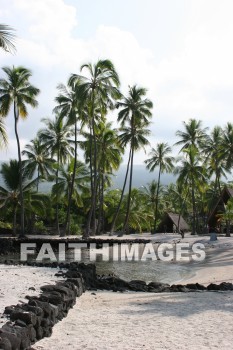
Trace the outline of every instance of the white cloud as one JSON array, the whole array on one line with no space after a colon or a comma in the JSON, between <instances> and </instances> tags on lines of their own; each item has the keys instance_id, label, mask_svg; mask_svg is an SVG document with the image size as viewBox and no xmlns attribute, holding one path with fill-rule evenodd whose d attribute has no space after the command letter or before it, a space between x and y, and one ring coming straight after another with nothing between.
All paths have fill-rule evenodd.
<instances>
[{"instance_id":1,"label":"white cloud","mask_svg":"<svg viewBox=\"0 0 233 350\"><path fill-rule=\"evenodd\" d=\"M189 1L187 25L183 29L183 39L177 48L173 46L165 50L166 54L158 63L157 54L162 47L154 45L148 48L142 47L133 33L122 29L117 26L109 26L99 23L94 33L84 40L79 31L79 13L74 6L68 5L62 0L42 0L38 1L22 0L8 0L5 13L5 21L9 20L10 24L14 23L20 38L17 43L18 50L17 55L12 57L6 54L1 57L1 65L22 64L33 70L33 83L41 89L41 94L39 98L40 105L37 111L33 110L27 122L21 131L21 135L26 139L31 129L32 136L40 125L39 118L51 115L54 104L55 88L59 82L65 82L71 72L77 72L81 64L90 61L94 63L97 59L107 57L113 61L119 73L122 83L123 92L127 93L128 85L136 84L149 88L148 95L154 103L154 115L151 140L153 146L158 142L164 140L171 144L175 141L174 136L176 130L182 127L182 121L191 118L204 119L204 125L225 124L233 114L232 100L233 84L233 49L231 43L233 35L233 23L231 17L233 6L232 1L225 0L221 1L208 0L204 2L199 0ZM99 14L90 12L88 20ZM143 157L143 153L137 156L139 163ZM169 28L172 36L174 28Z\"/></svg>"}]
</instances>

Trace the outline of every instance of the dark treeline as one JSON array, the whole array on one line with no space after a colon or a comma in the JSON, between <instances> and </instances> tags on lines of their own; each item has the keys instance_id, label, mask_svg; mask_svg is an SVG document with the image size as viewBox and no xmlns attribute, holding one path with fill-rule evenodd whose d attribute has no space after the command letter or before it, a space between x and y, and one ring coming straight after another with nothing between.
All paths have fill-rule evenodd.
<instances>
[{"instance_id":1,"label":"dark treeline","mask_svg":"<svg viewBox=\"0 0 233 350\"><path fill-rule=\"evenodd\" d=\"M186 218L191 226L192 233L201 233L206 228L208 216L224 185L223 181L231 173L233 165L233 124L229 123L223 127L217 126L212 130L202 127L201 121L194 119L184 122L183 129L176 132L178 140L176 144L158 143L145 158L146 167L150 171L158 170L158 178L139 189L132 188L132 184L135 152L149 146L150 126L153 104L147 97L147 89L136 85L130 87L127 96L122 96L118 75L112 62L106 59L93 64L88 63L81 66L80 74L71 74L66 84L58 84L52 118L41 119L45 126L37 132L37 136L22 150L18 133L18 123L21 118L27 118L28 106L37 107L37 97L40 90L30 83L31 71L24 67L3 67L3 76L0 80L0 144L2 149L7 146L7 136L4 126L4 118L13 113L16 139L18 150L18 159L3 163L1 169L4 185L0 187L1 227L11 227L14 233L22 236L26 233L43 232L49 227L61 235L82 233L84 237L110 231L120 231L125 234L134 231L145 231L156 232L165 211L178 213ZM124 184L122 189L111 190L111 177L119 168L125 152L128 158ZM230 200L224 213L219 216L220 221L230 224L233 217L233 204ZM161 185L161 178L165 172L177 174L177 183L166 186ZM44 180L53 182L51 193L47 194L39 193L39 183ZM114 129L108 120L109 110L115 113L117 125ZM172 147L179 147L179 157L173 157ZM84 155L84 163L78 157L81 149Z\"/></svg>"}]
</instances>

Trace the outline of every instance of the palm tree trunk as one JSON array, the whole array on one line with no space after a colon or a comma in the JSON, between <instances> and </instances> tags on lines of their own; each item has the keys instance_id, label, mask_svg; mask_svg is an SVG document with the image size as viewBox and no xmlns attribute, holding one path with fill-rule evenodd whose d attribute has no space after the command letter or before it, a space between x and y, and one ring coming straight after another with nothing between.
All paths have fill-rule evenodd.
<instances>
[{"instance_id":1,"label":"palm tree trunk","mask_svg":"<svg viewBox=\"0 0 233 350\"><path fill-rule=\"evenodd\" d=\"M227 220L226 223L226 237L231 237L230 232L230 228L231 224L230 226L230 220Z\"/></svg>"},{"instance_id":2,"label":"palm tree trunk","mask_svg":"<svg viewBox=\"0 0 233 350\"><path fill-rule=\"evenodd\" d=\"M192 227L192 235L195 235L196 233L196 205L195 200L194 185L194 181L192 177L192 202L193 212Z\"/></svg>"},{"instance_id":3,"label":"palm tree trunk","mask_svg":"<svg viewBox=\"0 0 233 350\"><path fill-rule=\"evenodd\" d=\"M178 234L179 232L182 236L182 238L184 238L184 234L183 230L180 230L180 221L183 210L188 194L189 191L187 189L187 192L183 201L181 205L181 208L179 212L178 223L177 230L178 228Z\"/></svg>"},{"instance_id":4,"label":"palm tree trunk","mask_svg":"<svg viewBox=\"0 0 233 350\"><path fill-rule=\"evenodd\" d=\"M13 217L13 236L16 236L16 225L17 211L16 207L14 208Z\"/></svg>"},{"instance_id":5,"label":"palm tree trunk","mask_svg":"<svg viewBox=\"0 0 233 350\"><path fill-rule=\"evenodd\" d=\"M123 232L129 233L129 228L128 224L130 211L131 195L132 186L133 168L134 149L134 144L132 140L131 148L132 152L131 157L130 176L129 183L129 190L128 197L127 208L125 220L123 228Z\"/></svg>"},{"instance_id":6,"label":"palm tree trunk","mask_svg":"<svg viewBox=\"0 0 233 350\"><path fill-rule=\"evenodd\" d=\"M38 167L37 178L37 192L39 192L39 178L40 174L39 169Z\"/></svg>"},{"instance_id":7,"label":"palm tree trunk","mask_svg":"<svg viewBox=\"0 0 233 350\"><path fill-rule=\"evenodd\" d=\"M99 179L98 188L99 206L98 219L97 230L96 230L98 235L100 234L101 230L102 211L102 190L101 190L103 174L101 172L101 180L100 177L100 166L98 171L99 175Z\"/></svg>"},{"instance_id":8,"label":"palm tree trunk","mask_svg":"<svg viewBox=\"0 0 233 350\"><path fill-rule=\"evenodd\" d=\"M161 169L161 164L159 167L159 173L158 177L157 190L156 196L155 209L154 227L154 235L156 232L156 227L158 212L158 201L159 191L160 185Z\"/></svg>"},{"instance_id":9,"label":"palm tree trunk","mask_svg":"<svg viewBox=\"0 0 233 350\"><path fill-rule=\"evenodd\" d=\"M111 227L110 234L112 234L114 230L116 221L119 214L119 213L123 198L126 185L128 176L129 169L131 158L131 148L130 151L127 166L126 173L122 190L120 200L118 204L117 209L114 216Z\"/></svg>"},{"instance_id":10,"label":"palm tree trunk","mask_svg":"<svg viewBox=\"0 0 233 350\"><path fill-rule=\"evenodd\" d=\"M91 220L93 219L92 235L95 235L96 229L95 211L96 211L95 201L96 201L97 180L97 151L96 138L95 131L94 110L94 91L92 91L92 96L91 109L92 107L91 114L91 123L92 133L94 145L93 170L94 175L92 188L91 191L91 206L88 217L86 229L84 237L86 237L85 238L90 236L90 232ZM90 153L90 158L91 178L92 176L92 144L91 142ZM91 139L92 141L92 136Z\"/></svg>"},{"instance_id":11,"label":"palm tree trunk","mask_svg":"<svg viewBox=\"0 0 233 350\"><path fill-rule=\"evenodd\" d=\"M102 177L101 192L101 204L100 208L101 212L101 228L104 234L105 231L104 212L104 174Z\"/></svg>"},{"instance_id":12,"label":"palm tree trunk","mask_svg":"<svg viewBox=\"0 0 233 350\"><path fill-rule=\"evenodd\" d=\"M77 160L77 127L76 118L75 121L75 141L74 160L74 164L72 176L71 185L69 193L68 203L67 210L65 226L64 230L64 234L65 236L67 231L67 235L70 235L70 214L72 198L74 186L75 176L76 176Z\"/></svg>"},{"instance_id":13,"label":"palm tree trunk","mask_svg":"<svg viewBox=\"0 0 233 350\"><path fill-rule=\"evenodd\" d=\"M21 158L20 141L19 139L17 127L19 118L19 113L17 109L16 103L14 100L14 110L15 128L15 134L17 142L18 153L19 169L20 172L19 177L19 181L20 199L20 224L21 222L20 229L20 235L22 238L25 234L24 219L24 200L23 196L22 177L22 162Z\"/></svg>"},{"instance_id":14,"label":"palm tree trunk","mask_svg":"<svg viewBox=\"0 0 233 350\"><path fill-rule=\"evenodd\" d=\"M60 235L59 219L59 215L58 198L58 192L56 195L56 226L57 234ZM59 173L60 159L60 152L58 151L57 159L57 163L56 178L56 187L58 184L58 177Z\"/></svg>"}]
</instances>

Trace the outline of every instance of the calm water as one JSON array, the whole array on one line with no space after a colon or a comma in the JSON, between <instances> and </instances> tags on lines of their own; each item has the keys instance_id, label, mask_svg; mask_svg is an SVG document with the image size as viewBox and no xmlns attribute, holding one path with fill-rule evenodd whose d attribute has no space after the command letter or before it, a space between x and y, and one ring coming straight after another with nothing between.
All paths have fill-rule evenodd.
<instances>
[{"instance_id":1,"label":"calm water","mask_svg":"<svg viewBox=\"0 0 233 350\"><path fill-rule=\"evenodd\" d=\"M102 261L102 257L98 256L95 262L98 275L106 274L104 275L113 274L123 279L128 281L138 279L143 280L147 282L154 281L162 282L171 284L182 280L186 278L189 278L195 275L196 268L199 267L197 263L189 262L191 263L166 262L159 260L154 261L150 260L144 261ZM89 250L85 248L82 252L82 262L90 263L89 254ZM9 255L5 257L3 256L0 257L0 262L6 260L4 259L11 260L10 259L16 262L19 261L19 255ZM66 257L68 261L73 261L73 250L68 252Z\"/></svg>"}]
</instances>

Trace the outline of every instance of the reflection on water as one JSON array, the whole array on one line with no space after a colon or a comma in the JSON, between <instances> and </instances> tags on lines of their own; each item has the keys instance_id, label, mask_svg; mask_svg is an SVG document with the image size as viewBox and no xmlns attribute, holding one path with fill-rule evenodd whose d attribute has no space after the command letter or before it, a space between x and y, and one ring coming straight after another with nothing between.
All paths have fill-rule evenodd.
<instances>
[{"instance_id":1,"label":"reflection on water","mask_svg":"<svg viewBox=\"0 0 233 350\"><path fill-rule=\"evenodd\" d=\"M154 281L162 282L170 284L181 280L185 278L190 277L195 274L192 271L190 264L186 265L182 264L165 262L159 261L148 261L144 262L138 261L139 262L131 261L133 262L128 261L124 262L97 262L97 272L100 274L104 274L113 273L123 279L128 280L126 281L132 280L139 279L143 280L147 282Z\"/></svg>"}]
</instances>

